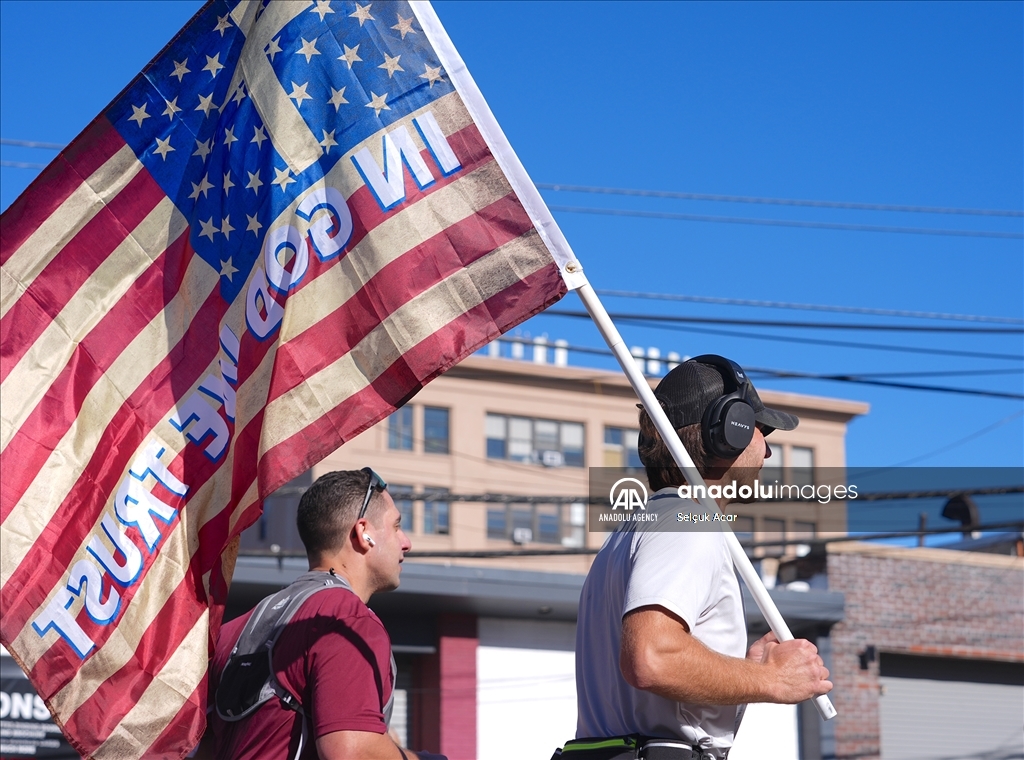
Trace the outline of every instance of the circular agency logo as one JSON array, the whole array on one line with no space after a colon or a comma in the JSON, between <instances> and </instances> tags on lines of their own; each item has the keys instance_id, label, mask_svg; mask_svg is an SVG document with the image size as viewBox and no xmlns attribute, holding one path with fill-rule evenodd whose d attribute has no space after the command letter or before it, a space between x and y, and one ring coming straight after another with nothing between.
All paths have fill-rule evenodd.
<instances>
[{"instance_id":1,"label":"circular agency logo","mask_svg":"<svg viewBox=\"0 0 1024 760\"><path fill-rule=\"evenodd\" d=\"M612 485L609 495L609 502L613 511L621 506L626 511L632 511L636 506L645 511L648 500L647 490L643 483L635 478L627 477L618 480Z\"/></svg>"}]
</instances>

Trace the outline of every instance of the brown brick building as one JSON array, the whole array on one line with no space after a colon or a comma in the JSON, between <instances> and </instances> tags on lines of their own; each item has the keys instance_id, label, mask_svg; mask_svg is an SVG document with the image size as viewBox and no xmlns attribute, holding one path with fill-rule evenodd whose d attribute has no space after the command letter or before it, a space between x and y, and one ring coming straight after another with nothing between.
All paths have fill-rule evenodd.
<instances>
[{"instance_id":1,"label":"brown brick building","mask_svg":"<svg viewBox=\"0 0 1024 760\"><path fill-rule=\"evenodd\" d=\"M829 545L828 587L845 595L845 617L831 629L833 697L838 713L833 725L835 758L1024 758L1024 558L930 548L900 548L853 542Z\"/></svg>"}]
</instances>

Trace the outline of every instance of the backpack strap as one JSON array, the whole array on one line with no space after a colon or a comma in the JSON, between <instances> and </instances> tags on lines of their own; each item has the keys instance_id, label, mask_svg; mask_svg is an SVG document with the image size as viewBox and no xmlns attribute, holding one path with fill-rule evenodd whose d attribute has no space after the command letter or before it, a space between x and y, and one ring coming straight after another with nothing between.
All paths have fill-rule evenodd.
<instances>
[{"instance_id":1,"label":"backpack strap","mask_svg":"<svg viewBox=\"0 0 1024 760\"><path fill-rule=\"evenodd\" d=\"M279 683L274 673L272 660L274 646L281 633L305 601L314 594L327 588L340 587L352 591L351 587L344 578L328 573L314 571L303 574L287 587L261 601L247 622L234 646L223 671L215 697L215 707L220 718L228 723L246 718L274 695L287 707L304 715L300 701Z\"/></svg>"}]
</instances>

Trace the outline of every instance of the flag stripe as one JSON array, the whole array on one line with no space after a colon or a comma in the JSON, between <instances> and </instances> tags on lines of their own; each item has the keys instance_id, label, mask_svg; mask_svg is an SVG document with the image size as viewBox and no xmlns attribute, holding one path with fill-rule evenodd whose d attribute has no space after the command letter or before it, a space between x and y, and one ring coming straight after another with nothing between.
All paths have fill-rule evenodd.
<instances>
[{"instance_id":1,"label":"flag stripe","mask_svg":"<svg viewBox=\"0 0 1024 760\"><path fill-rule=\"evenodd\" d=\"M125 146L124 141L105 117L101 116L93 121L73 143L62 151L3 214L4 224L0 232L0 265L6 266L12 255L38 230L42 227L81 185L104 187L102 182L91 176Z\"/></svg>"},{"instance_id":2,"label":"flag stripe","mask_svg":"<svg viewBox=\"0 0 1024 760\"><path fill-rule=\"evenodd\" d=\"M68 430L88 400L88 394L142 330L161 314L181 286L194 253L184 233L135 282L129 290L75 349L71 358L44 396L17 430L8 449L0 453L0 469L11 473L0 496L0 518L5 519L15 504L44 465L54 446ZM17 451L17 467L12 463Z\"/></svg>"},{"instance_id":3,"label":"flag stripe","mask_svg":"<svg viewBox=\"0 0 1024 760\"><path fill-rule=\"evenodd\" d=\"M392 313L404 303L494 250L528 231L533 226L515 198L509 195L477 212L467 207L464 219L447 225L452 220L443 218L446 210L434 203L420 205L442 228L427 240L380 269L364 287L347 299L343 288L316 287L298 296L301 300L314 302L319 310L327 310L337 300L343 302L323 317L337 328L326 330L320 321L279 347L269 400L273 400L344 355L380 322L380 315ZM344 260L328 280L358 281L352 269ZM482 238L478 233L481 223L492 224L491 234ZM388 251L389 247L374 241L376 250ZM453 239L462 243L459 250L452 248ZM429 227L421 231L426 235L431 231Z\"/></svg>"},{"instance_id":4,"label":"flag stripe","mask_svg":"<svg viewBox=\"0 0 1024 760\"><path fill-rule=\"evenodd\" d=\"M267 404L267 417L278 421L276 427L264 426L263 442L269 449L294 435L367 385L385 368L399 361L404 353L472 308L510 287L534 270L550 265L551 258L535 252L537 232L532 231L470 264L465 268L406 302L399 308L387 315L348 352L319 372L306 378L304 382ZM510 265L511 256L518 256L523 265L532 264L531 270L520 272ZM342 329L343 325L325 319L321 327L326 332ZM489 321L490 328L496 335L499 330Z\"/></svg>"},{"instance_id":5,"label":"flag stripe","mask_svg":"<svg viewBox=\"0 0 1024 760\"><path fill-rule=\"evenodd\" d=\"M33 586L48 590L54 587L75 552L93 527L82 515L99 514L105 494L113 493L132 456L152 429L179 400L179 390L191 387L217 354L218 344L208 336L216 335L226 306L216 291L203 300L195 315L178 323L161 317L151 323L160 334L175 326L188 325L180 340L162 342L175 348L160 358L159 341L143 333L132 344L138 346L138 356L123 352L117 362L127 361L126 372L136 369L135 362L153 368L120 405L100 403L94 410L84 409L31 486L54 496L20 500L17 508L24 523L38 526L31 535L40 535L8 578L8 560L0 559L4 574L0 600L19 629L26 623L24 608L14 606L29 578ZM54 513L25 515L27 504L58 504ZM178 294L184 308L195 307L198 292ZM111 382L95 388L121 395ZM207 264L194 257L190 272ZM209 276L195 285L211 285ZM103 380L115 380L108 371ZM112 409L116 410L108 419L103 417ZM158 358L155 365L144 360ZM87 457L77 452L93 452ZM47 483L38 483L45 476Z\"/></svg>"},{"instance_id":6,"label":"flag stripe","mask_svg":"<svg viewBox=\"0 0 1024 760\"><path fill-rule=\"evenodd\" d=\"M177 713L204 680L207 668L208 646L208 630L205 609L202 618L194 625L188 635L173 652L170 660L161 671L159 678L153 680L134 706L122 719L115 730L96 752L105 756L128 759L142 757L163 732L163 725L152 717L158 714ZM179 735L179 744L176 754L187 752L199 738L194 735ZM199 722L193 719L193 728L198 728Z\"/></svg>"},{"instance_id":7,"label":"flag stripe","mask_svg":"<svg viewBox=\"0 0 1024 760\"><path fill-rule=\"evenodd\" d=\"M449 367L438 360L449 351L452 332L464 335L468 346L479 347L495 337L494 320L507 329L546 307L564 294L564 284L556 264L550 262L489 299L483 301L413 347L372 383L343 399L339 404L308 424L274 443L259 460L260 480L269 482L272 489L285 483L278 468L297 459L301 464L317 458L317 441L335 440L340 430L351 431L343 440L349 440L384 417L425 383ZM353 430L347 422L358 409L361 416L369 411L371 421ZM529 305L530 311L521 312L524 303Z\"/></svg>"},{"instance_id":8,"label":"flag stripe","mask_svg":"<svg viewBox=\"0 0 1024 760\"><path fill-rule=\"evenodd\" d=\"M131 277L130 261L137 259L135 238L152 211L162 205L163 211L155 222L150 220L149 225L165 223L170 216L177 216L180 229L185 227L185 219L168 200L148 171L140 171L121 193L92 217L48 264L41 274L0 320L0 332L3 336L5 365L0 371L0 383L4 380L44 331L56 320L63 329L76 331L67 337L75 343L84 327L73 319L82 315L90 304L95 311L95 302L90 300L106 294L105 288L111 284L112 277L98 277L89 288L87 284L98 271L105 269ZM78 314L63 314L72 301L79 301ZM132 237L125 238L125 229L136 231ZM47 349L47 355L62 353ZM118 296L116 289L107 298Z\"/></svg>"},{"instance_id":9,"label":"flag stripe","mask_svg":"<svg viewBox=\"0 0 1024 760\"><path fill-rule=\"evenodd\" d=\"M136 278L149 267L186 228L186 220L169 200L163 199L146 218L89 277L85 283L62 309L58 319L49 322L38 339L18 362L5 380L4 386L6 402L13 406L3 412L3 439L0 445L5 450L16 429L41 400L49 387L67 364L74 352L76 346L102 318L104 310L95 308L96 301L113 305L129 289Z\"/></svg>"},{"instance_id":10,"label":"flag stripe","mask_svg":"<svg viewBox=\"0 0 1024 760\"><path fill-rule=\"evenodd\" d=\"M143 167L129 147L124 146L99 169L79 184L76 189L47 220L36 229L9 257L3 266L11 280L21 284L22 288L28 287L59 252L107 203L113 200ZM19 291L4 295L0 307L0 315L5 314L18 299Z\"/></svg>"}]
</instances>

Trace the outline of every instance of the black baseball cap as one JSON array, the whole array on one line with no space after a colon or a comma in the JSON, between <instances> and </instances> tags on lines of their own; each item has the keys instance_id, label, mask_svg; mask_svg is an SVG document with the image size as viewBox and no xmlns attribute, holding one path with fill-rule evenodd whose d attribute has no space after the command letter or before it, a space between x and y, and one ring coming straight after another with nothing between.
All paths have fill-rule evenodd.
<instances>
[{"instance_id":1,"label":"black baseball cap","mask_svg":"<svg viewBox=\"0 0 1024 760\"><path fill-rule=\"evenodd\" d=\"M708 354L692 358L673 368L660 382L653 393L664 408L673 427L677 429L691 424L700 423L707 408L724 395L742 390L745 384L745 399L755 412L755 420L760 424L765 435L775 429L792 430L800 423L796 415L766 407L761 400L744 370L732 361L720 356Z\"/></svg>"}]
</instances>

